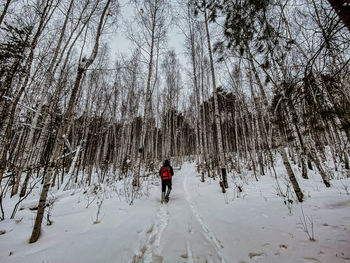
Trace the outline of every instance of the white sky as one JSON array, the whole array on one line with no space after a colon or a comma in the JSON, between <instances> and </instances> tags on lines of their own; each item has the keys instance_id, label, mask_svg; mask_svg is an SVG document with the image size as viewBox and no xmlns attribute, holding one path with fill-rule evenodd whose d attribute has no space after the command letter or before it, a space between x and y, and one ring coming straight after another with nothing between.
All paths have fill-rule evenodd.
<instances>
[{"instance_id":1,"label":"white sky","mask_svg":"<svg viewBox=\"0 0 350 263\"><path fill-rule=\"evenodd\" d=\"M118 22L119 24L118 29L114 36L112 36L109 43L111 50L113 60L120 54L128 54L129 56L132 46L131 42L125 37L125 20L130 20L134 15L134 11L132 5L128 4L128 0L121 0L121 9L120 13L122 18ZM185 68L188 63L188 60L184 54L184 45L185 37L182 33L177 27L178 26L172 25L168 30L168 49L174 49L181 65ZM182 73L184 74L184 70Z\"/></svg>"}]
</instances>

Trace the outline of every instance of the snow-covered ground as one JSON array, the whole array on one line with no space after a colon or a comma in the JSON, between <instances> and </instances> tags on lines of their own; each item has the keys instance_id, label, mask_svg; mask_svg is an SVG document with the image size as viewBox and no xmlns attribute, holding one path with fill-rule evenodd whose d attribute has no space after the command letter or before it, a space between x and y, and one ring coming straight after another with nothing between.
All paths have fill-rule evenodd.
<instances>
[{"instance_id":1,"label":"snow-covered ground","mask_svg":"<svg viewBox=\"0 0 350 263\"><path fill-rule=\"evenodd\" d=\"M25 208L18 211L14 220L6 219L0 223L0 229L7 232L0 237L0 262L66 262L163 262L168 263L191 262L238 262L275 262L306 263L322 262L327 263L350 262L350 197L346 192L345 187L350 185L350 179L331 180L332 188L325 188L319 176L310 170L310 180L298 179L306 200L301 204L293 202L290 214L283 198L277 195L276 182L273 176L267 175L260 178L259 182L255 181L250 173L245 172L241 179L230 175L228 194L222 194L217 181L208 178L205 183L201 183L194 163L185 163L180 170L175 171L173 179L173 190L168 204L160 205L160 186L156 177L148 190L149 194L135 200L132 206L115 195L111 194L104 199L100 216L100 223L95 224L97 208L96 200L87 208L87 194L82 191L61 191L54 194L57 199L54 205L51 218L55 222L50 226L44 225L40 239L34 244L28 243L36 213L28 209L37 203L39 191L34 192L20 207ZM4 200L5 208L8 216L17 199L13 198ZM311 236L313 228L315 241L310 241L305 229L306 224ZM285 173L282 167L277 170L278 174ZM241 186L243 192L239 192L235 185ZM283 190L285 184L280 180Z\"/></svg>"}]
</instances>

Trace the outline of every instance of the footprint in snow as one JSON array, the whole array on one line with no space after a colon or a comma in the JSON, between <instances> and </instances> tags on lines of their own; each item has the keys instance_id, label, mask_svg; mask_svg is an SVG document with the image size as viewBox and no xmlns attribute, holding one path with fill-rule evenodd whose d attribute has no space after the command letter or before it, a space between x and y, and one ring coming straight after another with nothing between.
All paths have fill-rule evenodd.
<instances>
[{"instance_id":1,"label":"footprint in snow","mask_svg":"<svg viewBox=\"0 0 350 263\"><path fill-rule=\"evenodd\" d=\"M250 259L257 259L262 258L266 255L262 252L250 252L248 255Z\"/></svg>"},{"instance_id":2,"label":"footprint in snow","mask_svg":"<svg viewBox=\"0 0 350 263\"><path fill-rule=\"evenodd\" d=\"M304 262L308 263L321 262L317 259L312 257L303 257Z\"/></svg>"},{"instance_id":3,"label":"footprint in snow","mask_svg":"<svg viewBox=\"0 0 350 263\"><path fill-rule=\"evenodd\" d=\"M343 201L335 203L328 205L328 208L333 209L341 208L345 208L350 207L350 201L346 200L348 201Z\"/></svg>"},{"instance_id":4,"label":"footprint in snow","mask_svg":"<svg viewBox=\"0 0 350 263\"><path fill-rule=\"evenodd\" d=\"M144 258L145 255L139 255L141 256L135 255L132 259L132 263L163 263L163 257L155 254L153 254L148 257L150 258Z\"/></svg>"},{"instance_id":5,"label":"footprint in snow","mask_svg":"<svg viewBox=\"0 0 350 263\"><path fill-rule=\"evenodd\" d=\"M167 225L168 221L168 211L166 207L160 207L156 216L154 222L150 227L145 230L145 237L141 240L141 248L138 253L135 254L132 263L163 263L163 258L156 253L160 245L160 240L163 232Z\"/></svg>"},{"instance_id":6,"label":"footprint in snow","mask_svg":"<svg viewBox=\"0 0 350 263\"><path fill-rule=\"evenodd\" d=\"M154 224L150 226L150 228L145 232L148 234L150 234L153 230Z\"/></svg>"},{"instance_id":7,"label":"footprint in snow","mask_svg":"<svg viewBox=\"0 0 350 263\"><path fill-rule=\"evenodd\" d=\"M272 245L269 243L264 243L262 246L264 247Z\"/></svg>"},{"instance_id":8,"label":"footprint in snow","mask_svg":"<svg viewBox=\"0 0 350 263\"><path fill-rule=\"evenodd\" d=\"M288 246L284 244L282 244L281 243L280 248L287 249Z\"/></svg>"},{"instance_id":9,"label":"footprint in snow","mask_svg":"<svg viewBox=\"0 0 350 263\"><path fill-rule=\"evenodd\" d=\"M187 228L189 233L193 232L192 231L192 226L189 224L188 223Z\"/></svg>"}]
</instances>

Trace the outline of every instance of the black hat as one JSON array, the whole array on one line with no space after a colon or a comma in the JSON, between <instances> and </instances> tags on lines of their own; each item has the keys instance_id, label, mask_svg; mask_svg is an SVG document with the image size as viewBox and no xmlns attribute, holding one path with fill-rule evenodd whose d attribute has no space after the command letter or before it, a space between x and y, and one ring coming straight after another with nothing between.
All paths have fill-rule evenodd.
<instances>
[{"instance_id":1,"label":"black hat","mask_svg":"<svg viewBox=\"0 0 350 263\"><path fill-rule=\"evenodd\" d=\"M164 166L169 166L170 165L169 160L165 160L164 162Z\"/></svg>"}]
</instances>

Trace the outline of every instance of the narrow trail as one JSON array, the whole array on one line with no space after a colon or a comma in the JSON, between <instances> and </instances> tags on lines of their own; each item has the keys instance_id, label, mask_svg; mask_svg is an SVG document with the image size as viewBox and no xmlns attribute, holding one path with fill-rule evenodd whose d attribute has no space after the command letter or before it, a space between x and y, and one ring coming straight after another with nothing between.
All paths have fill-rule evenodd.
<instances>
[{"instance_id":1,"label":"narrow trail","mask_svg":"<svg viewBox=\"0 0 350 263\"><path fill-rule=\"evenodd\" d=\"M138 254L134 256L133 263L155 263L162 262L162 256L159 255L160 242L162 234L168 223L168 219L169 215L168 210L168 205L161 205L158 211L155 219L153 224L149 228L146 232L145 242L141 244L140 250Z\"/></svg>"},{"instance_id":2,"label":"narrow trail","mask_svg":"<svg viewBox=\"0 0 350 263\"><path fill-rule=\"evenodd\" d=\"M183 263L214 262L229 263L223 251L224 247L222 243L211 229L199 211L191 196L189 182L191 175L195 176L195 168L186 166L182 170L175 172L173 180L173 189L170 196L170 200L168 204L159 204L159 207L150 226L142 231L140 235L139 245L132 261L134 263L143 263L172 262L176 263L183 262ZM155 202L159 202L158 198Z\"/></svg>"},{"instance_id":3,"label":"narrow trail","mask_svg":"<svg viewBox=\"0 0 350 263\"><path fill-rule=\"evenodd\" d=\"M208 241L212 244L215 249L217 253L218 257L222 263L228 263L228 261L225 256L223 250L224 247L221 242L216 236L214 232L210 229L208 225L202 217L199 212L191 198L191 197L188 190L188 173L185 173L185 177L184 179L183 186L185 191L186 197L187 202L188 202L193 214L200 225L204 232L204 234Z\"/></svg>"}]
</instances>

